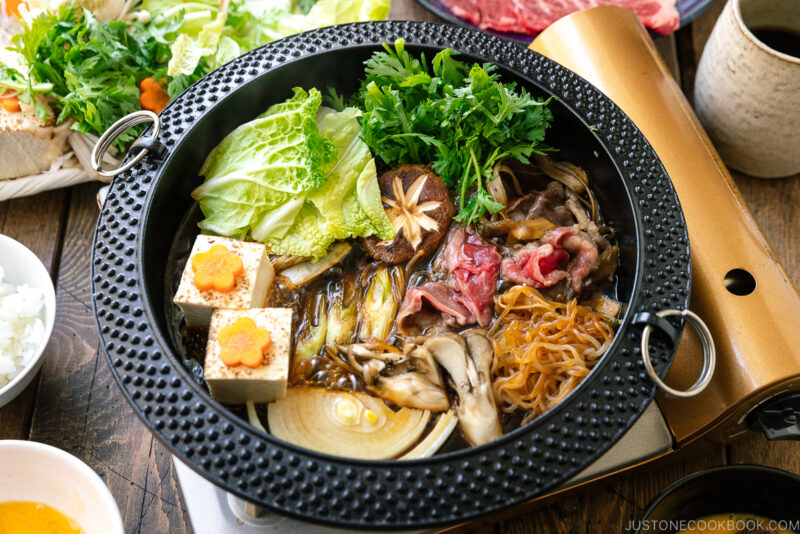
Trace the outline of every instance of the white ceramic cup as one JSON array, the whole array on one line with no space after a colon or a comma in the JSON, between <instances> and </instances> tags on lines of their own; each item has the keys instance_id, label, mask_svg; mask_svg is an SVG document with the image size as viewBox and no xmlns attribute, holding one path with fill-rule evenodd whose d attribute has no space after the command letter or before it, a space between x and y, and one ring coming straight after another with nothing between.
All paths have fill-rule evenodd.
<instances>
[{"instance_id":1,"label":"white ceramic cup","mask_svg":"<svg viewBox=\"0 0 800 534\"><path fill-rule=\"evenodd\" d=\"M800 59L774 50L757 39L751 30L755 28L774 27L800 32L800 0L729 0L717 22L703 52L698 68L695 84L694 103L697 114L726 164L732 168L756 177L775 178L800 173Z\"/></svg>"},{"instance_id":2,"label":"white ceramic cup","mask_svg":"<svg viewBox=\"0 0 800 534\"><path fill-rule=\"evenodd\" d=\"M123 525L117 504L103 481L90 467L74 456L57 448L37 442L9 440L0 440L0 502L15 501L39 502L52 507L79 523L87 534L124 534Z\"/></svg>"},{"instance_id":3,"label":"white ceramic cup","mask_svg":"<svg viewBox=\"0 0 800 534\"><path fill-rule=\"evenodd\" d=\"M26 388L36 375L43 362L43 354L52 332L55 320L56 302L54 287L48 271L36 255L22 244L7 236L0 234L0 265L5 273L4 281L16 285L26 284L42 290L44 301L44 336L34 357L20 373L4 386L0 387L0 407L10 402Z\"/></svg>"}]
</instances>

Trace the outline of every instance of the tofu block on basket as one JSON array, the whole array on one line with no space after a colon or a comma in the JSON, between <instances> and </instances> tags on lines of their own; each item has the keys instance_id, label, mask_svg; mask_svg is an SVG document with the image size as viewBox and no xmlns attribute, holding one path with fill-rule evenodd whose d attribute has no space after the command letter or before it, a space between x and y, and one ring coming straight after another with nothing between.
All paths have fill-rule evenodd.
<instances>
[{"instance_id":1,"label":"tofu block on basket","mask_svg":"<svg viewBox=\"0 0 800 534\"><path fill-rule=\"evenodd\" d=\"M182 310L185 316L187 326L208 326L213 310L217 308L226 309L240 309L261 308L267 305L267 298L271 291L275 277L273 268L263 244L216 236L198 235L193 246L190 256L185 265L177 292L173 300ZM233 288L229 291L222 291L201 285L202 289L196 286L196 272L193 268L193 259L199 255L206 254L216 245L222 245L232 254L238 257L242 262L243 270L235 276Z\"/></svg>"},{"instance_id":2,"label":"tofu block on basket","mask_svg":"<svg viewBox=\"0 0 800 534\"><path fill-rule=\"evenodd\" d=\"M216 309L212 315L204 365L204 376L212 396L220 402L231 404L238 404L250 401L258 403L270 402L285 396L291 358L291 338L292 310L288 308L263 308L246 310L234 310ZM230 329L226 335L221 336L222 330L233 327L241 318L252 320L257 328L269 334L270 342L268 347L263 353L263 362L255 367L250 367L243 363L238 365L227 365L222 358L223 345L230 347L231 341ZM238 345L234 339L233 345Z\"/></svg>"}]
</instances>

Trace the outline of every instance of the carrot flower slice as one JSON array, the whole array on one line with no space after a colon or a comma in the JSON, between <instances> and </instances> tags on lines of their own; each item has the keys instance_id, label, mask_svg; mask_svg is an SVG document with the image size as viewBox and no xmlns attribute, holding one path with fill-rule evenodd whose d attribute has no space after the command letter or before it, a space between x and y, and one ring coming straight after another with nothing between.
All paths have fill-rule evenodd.
<instances>
[{"instance_id":1,"label":"carrot flower slice","mask_svg":"<svg viewBox=\"0 0 800 534\"><path fill-rule=\"evenodd\" d=\"M235 285L236 277L240 276L244 271L243 263L240 257L232 253L224 245L214 245L206 253L199 253L192 257L192 267L194 274L194 283L199 291L208 291L212 289L225 293L232 291Z\"/></svg>"},{"instance_id":2,"label":"carrot flower slice","mask_svg":"<svg viewBox=\"0 0 800 534\"><path fill-rule=\"evenodd\" d=\"M264 352L271 346L271 337L268 331L258 328L253 320L248 317L240 317L233 325L221 329L218 338L221 348L220 357L224 364L230 367L240 365L255 369L264 363Z\"/></svg>"}]
</instances>

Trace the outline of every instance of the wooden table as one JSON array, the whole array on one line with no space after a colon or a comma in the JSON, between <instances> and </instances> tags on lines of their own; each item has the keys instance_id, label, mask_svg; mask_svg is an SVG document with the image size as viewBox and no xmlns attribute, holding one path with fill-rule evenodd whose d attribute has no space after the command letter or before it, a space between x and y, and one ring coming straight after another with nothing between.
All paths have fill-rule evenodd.
<instances>
[{"instance_id":1,"label":"wooden table","mask_svg":"<svg viewBox=\"0 0 800 534\"><path fill-rule=\"evenodd\" d=\"M99 346L91 305L90 274L91 240L97 216L95 195L99 185L91 184L0 203L0 232L27 244L44 262L56 283L58 308L55 328L40 376L15 401L0 410L0 439L30 439L55 445L81 458L102 476L116 498L128 533L183 533L192 531L167 449L151 435L120 394ZM478 529L482 532L535 533L539 534L588 532L606 534L625 531L656 493L671 482L698 469L730 463L755 463L769 465L800 473L800 444L789 442L767 443L763 437L753 437L647 472L608 483L519 516ZM800 286L800 178L764 181L733 173L739 188L795 283ZM724 3L719 1L692 25L679 31L674 37L659 38L656 43L687 94L691 96L695 69L701 50ZM433 16L411 0L394 0L391 18L435 20Z\"/></svg>"}]
</instances>

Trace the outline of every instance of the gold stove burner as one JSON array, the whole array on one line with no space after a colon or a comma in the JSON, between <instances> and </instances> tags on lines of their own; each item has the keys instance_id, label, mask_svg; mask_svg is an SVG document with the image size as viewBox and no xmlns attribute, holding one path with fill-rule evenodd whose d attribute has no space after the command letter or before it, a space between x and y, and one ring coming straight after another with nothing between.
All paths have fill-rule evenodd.
<instances>
[{"instance_id":1,"label":"gold stove burner","mask_svg":"<svg viewBox=\"0 0 800 534\"><path fill-rule=\"evenodd\" d=\"M676 188L686 218L691 244L693 274L691 309L707 323L717 346L718 358L715 375L706 390L692 399L671 398L659 393L658 402L679 447L701 437L724 443L747 431L745 414L759 403L782 392L800 389L800 296L744 202L738 190L679 87L659 55L649 35L631 12L618 7L606 6L582 11L561 19L539 35L530 48L558 62L587 79L612 99L633 121L655 149ZM666 381L678 388L690 387L702 369L702 348L692 330L687 328Z\"/></svg>"}]
</instances>

